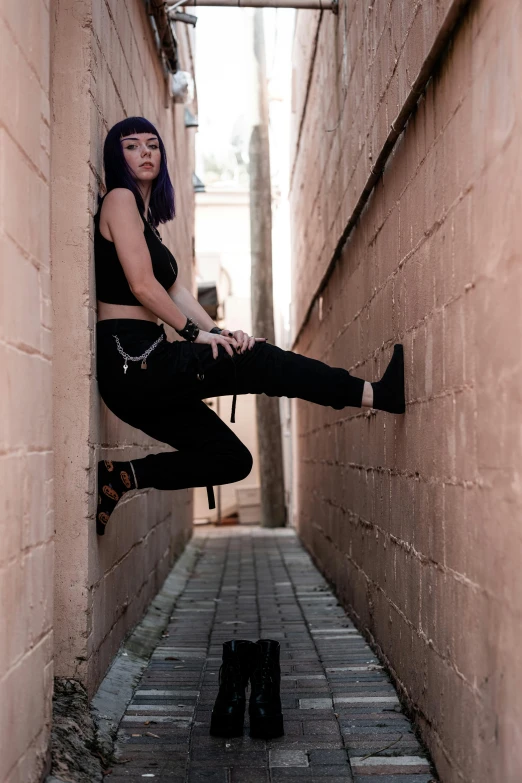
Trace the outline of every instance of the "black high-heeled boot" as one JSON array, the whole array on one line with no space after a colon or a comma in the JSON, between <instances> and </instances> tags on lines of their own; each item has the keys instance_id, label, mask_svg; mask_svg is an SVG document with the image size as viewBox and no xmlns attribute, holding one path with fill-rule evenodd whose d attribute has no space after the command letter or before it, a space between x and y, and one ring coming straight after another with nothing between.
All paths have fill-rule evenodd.
<instances>
[{"instance_id":1,"label":"black high-heeled boot","mask_svg":"<svg viewBox=\"0 0 522 783\"><path fill-rule=\"evenodd\" d=\"M211 716L210 734L214 736L227 737L241 736L243 731L245 704L245 690L247 686L252 662L252 656L256 648L255 643L245 640L232 640L224 643L222 661L219 674L219 690Z\"/></svg>"},{"instance_id":2,"label":"black high-heeled boot","mask_svg":"<svg viewBox=\"0 0 522 783\"><path fill-rule=\"evenodd\" d=\"M257 643L257 650L255 654L250 677L251 685L251 691L249 703L250 729L250 737L268 739L284 735L283 719L280 696L280 647L279 642L267 639L260 639Z\"/></svg>"},{"instance_id":3,"label":"black high-heeled boot","mask_svg":"<svg viewBox=\"0 0 522 783\"><path fill-rule=\"evenodd\" d=\"M374 397L373 408L397 414L405 413L404 361L403 344L395 344L392 357L380 381L372 383Z\"/></svg>"}]
</instances>

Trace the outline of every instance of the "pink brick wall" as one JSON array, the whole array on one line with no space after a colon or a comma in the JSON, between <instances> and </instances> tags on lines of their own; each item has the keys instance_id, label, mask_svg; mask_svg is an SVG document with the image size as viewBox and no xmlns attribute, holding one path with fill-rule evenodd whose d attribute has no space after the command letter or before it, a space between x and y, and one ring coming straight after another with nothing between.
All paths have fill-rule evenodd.
<instances>
[{"instance_id":1,"label":"pink brick wall","mask_svg":"<svg viewBox=\"0 0 522 783\"><path fill-rule=\"evenodd\" d=\"M326 409L298 402L298 523L302 536L390 667L411 708L444 782L519 781L522 773L521 583L520 574L522 487L520 480L522 399L520 229L522 116L521 64L522 8L506 0L477 0L466 13L322 292L322 322L317 291L372 165L451 4L447 3L389 3L341 3L340 16L298 14L294 58L294 156L291 194L294 249L295 349L374 381L386 366L394 341L405 344L407 409L405 417Z\"/></svg>"},{"instance_id":2,"label":"pink brick wall","mask_svg":"<svg viewBox=\"0 0 522 783\"><path fill-rule=\"evenodd\" d=\"M53 29L53 266L55 271L53 297L56 320L62 327L57 335L55 373L57 480L55 665L57 675L79 677L92 695L125 635L138 620L161 584L192 530L192 492L136 492L115 513L105 536L98 539L95 532L95 468L98 458L126 459L166 448L114 418L99 399L95 375L94 332L96 317L92 231L97 192L103 178L102 155L105 136L110 127L125 116L142 115L156 123L165 142L177 200L178 217L162 232L179 261L181 273L188 285L193 283L192 249L194 197L192 184L194 131L184 127L184 107L166 100L164 75L143 1L124 3L114 0L63 0L55 3L56 23ZM183 68L191 70L191 33L184 25L178 30Z\"/></svg>"},{"instance_id":3,"label":"pink brick wall","mask_svg":"<svg viewBox=\"0 0 522 783\"><path fill-rule=\"evenodd\" d=\"M193 281L194 196L192 178L194 163L194 129L185 129L183 105L168 100L166 109L164 78L149 22L141 2L126 4L117 1L93 0L93 79L97 86L96 98L92 100L91 113L97 129L92 138L91 164L98 180L102 177L102 145L107 129L124 117L135 114L149 118L158 127L166 146L170 173L176 193L177 216L161 233L179 261L180 273L190 288ZM140 619L148 604L160 588L178 554L191 534L192 522L192 492L162 492L150 490L138 494L122 507L112 519L115 528L104 536L104 545L99 547L100 557L92 574L93 596L93 627L89 647L95 657L93 674L95 682L99 681L117 650L125 633ZM121 423L101 402L100 439L101 457L124 459L170 448ZM178 25L181 67L192 72L193 30L189 25ZM170 338L176 337L174 330L169 330Z\"/></svg>"},{"instance_id":4,"label":"pink brick wall","mask_svg":"<svg viewBox=\"0 0 522 783\"><path fill-rule=\"evenodd\" d=\"M53 541L52 344L50 296L49 210L50 198L49 75L49 6L44 0L35 0L28 14L19 3L2 3L0 10L0 364L0 590L0 781L4 783L31 783L38 780L45 766L50 723L52 685Z\"/></svg>"}]
</instances>

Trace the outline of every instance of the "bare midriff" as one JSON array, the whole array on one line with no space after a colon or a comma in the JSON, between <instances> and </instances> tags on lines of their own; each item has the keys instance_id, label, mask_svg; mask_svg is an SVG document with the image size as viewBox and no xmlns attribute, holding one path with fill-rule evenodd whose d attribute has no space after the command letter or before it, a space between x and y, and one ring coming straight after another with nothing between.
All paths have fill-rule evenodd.
<instances>
[{"instance_id":1,"label":"bare midriff","mask_svg":"<svg viewBox=\"0 0 522 783\"><path fill-rule=\"evenodd\" d=\"M98 321L113 319L135 319L149 321L157 323L158 319L151 310L143 306L131 305L123 305L107 303L97 300L98 316Z\"/></svg>"}]
</instances>

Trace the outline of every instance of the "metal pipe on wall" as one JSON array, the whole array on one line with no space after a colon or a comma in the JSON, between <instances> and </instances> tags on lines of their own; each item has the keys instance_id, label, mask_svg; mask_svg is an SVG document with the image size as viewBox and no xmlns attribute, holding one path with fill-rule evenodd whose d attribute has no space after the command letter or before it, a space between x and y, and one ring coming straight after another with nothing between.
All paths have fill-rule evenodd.
<instances>
[{"instance_id":1,"label":"metal pipe on wall","mask_svg":"<svg viewBox=\"0 0 522 783\"><path fill-rule=\"evenodd\" d=\"M210 6L217 7L221 6L226 7L286 8L305 9L312 9L329 10L337 14L338 12L338 0L183 0L170 6L168 6L169 10L183 6Z\"/></svg>"}]
</instances>

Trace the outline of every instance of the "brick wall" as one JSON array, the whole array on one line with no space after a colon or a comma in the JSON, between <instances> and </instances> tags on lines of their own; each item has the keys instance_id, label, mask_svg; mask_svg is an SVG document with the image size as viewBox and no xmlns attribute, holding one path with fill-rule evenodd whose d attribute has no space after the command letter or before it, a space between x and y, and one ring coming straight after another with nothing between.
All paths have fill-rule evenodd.
<instances>
[{"instance_id":1,"label":"brick wall","mask_svg":"<svg viewBox=\"0 0 522 783\"><path fill-rule=\"evenodd\" d=\"M184 106L165 98L164 76L143 2L126 3L93 0L93 79L97 87L91 106L91 116L96 125L91 148L91 165L96 182L91 178L93 194L102 175L102 146L107 130L126 115L144 115L157 126L166 146L170 174L175 190L177 217L162 229L164 239L178 260L182 279L190 289L193 283L194 194L192 181L195 129L185 129ZM103 538L106 552L102 555L92 576L94 616L91 650L96 656L94 680L99 681L117 650L124 635L141 617L148 604L160 588L174 561L191 534L192 524L192 491L163 492L148 490L128 500L111 520L115 528ZM101 402L101 415L99 443L101 457L121 459L143 456L148 452L172 449L121 423ZM179 24L177 30L180 46L181 67L193 73L193 27ZM108 551L116 566L106 567L103 560ZM170 340L177 337L173 329L168 328ZM93 211L97 208L94 198Z\"/></svg>"},{"instance_id":2,"label":"brick wall","mask_svg":"<svg viewBox=\"0 0 522 783\"><path fill-rule=\"evenodd\" d=\"M190 533L192 520L192 492L134 492L114 514L103 539L95 534L95 466L99 458L127 459L167 447L124 425L109 412L99 398L95 374L94 341L96 315L92 216L97 207L97 192L103 180L102 154L105 135L110 127L125 116L142 115L156 124L166 145L170 171L176 192L178 217L161 231L179 261L181 277L191 286L193 278L193 130L184 126L184 107L166 98L164 75L143 1L124 3L113 0L62 0L53 4L53 262L53 302L57 327L54 381L57 497L56 552L56 630L55 663L57 675L80 678L92 695L126 632L136 623L159 588ZM192 44L188 27L180 24L178 32L183 69L192 70Z\"/></svg>"},{"instance_id":3,"label":"brick wall","mask_svg":"<svg viewBox=\"0 0 522 783\"><path fill-rule=\"evenodd\" d=\"M52 682L53 465L52 436L52 343L50 293L49 212L50 196L49 81L49 8L45 0L35 0L28 15L18 3L3 3L0 9L0 364L0 672L0 780L4 783L31 783L38 780L45 764L50 725Z\"/></svg>"},{"instance_id":4,"label":"brick wall","mask_svg":"<svg viewBox=\"0 0 522 783\"><path fill-rule=\"evenodd\" d=\"M294 51L294 154L291 197L294 258L295 350L349 370L370 381L380 377L396 341L405 345L407 408L405 417L347 409L339 412L302 402L296 403L298 526L305 541L387 663L416 718L443 781L519 781L522 772L520 651L522 644L520 566L522 488L520 483L522 398L520 221L521 67L522 8L505 0L476 0L465 13L349 238L324 278L385 137L451 8L450 1L420 4L396 0L390 3L341 2L340 15L298 13Z\"/></svg>"}]
</instances>

